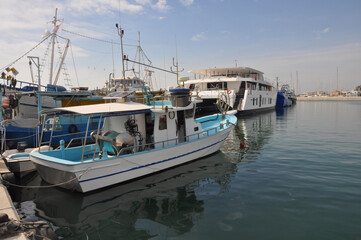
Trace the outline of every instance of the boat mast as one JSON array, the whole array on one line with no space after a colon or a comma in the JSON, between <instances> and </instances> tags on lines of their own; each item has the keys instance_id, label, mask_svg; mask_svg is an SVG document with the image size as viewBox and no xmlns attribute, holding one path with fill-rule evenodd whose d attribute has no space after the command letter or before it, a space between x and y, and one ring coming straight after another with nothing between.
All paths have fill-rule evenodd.
<instances>
[{"instance_id":1,"label":"boat mast","mask_svg":"<svg viewBox=\"0 0 361 240\"><path fill-rule=\"evenodd\" d=\"M138 51L139 63L141 60L141 56L140 58L141 54L140 39L140 32L138 32ZM140 71L140 64L138 64L138 68L139 80L141 78Z\"/></svg>"},{"instance_id":2,"label":"boat mast","mask_svg":"<svg viewBox=\"0 0 361 240\"><path fill-rule=\"evenodd\" d=\"M55 9L55 13L54 20L52 22L54 26L52 34L52 43L51 58L50 69L50 73L49 84L52 84L53 70L54 55L54 51L55 39L56 33L55 28L56 30L57 16L57 8Z\"/></svg>"},{"instance_id":3,"label":"boat mast","mask_svg":"<svg viewBox=\"0 0 361 240\"><path fill-rule=\"evenodd\" d=\"M123 77L123 86L125 92L126 90L126 84L125 73L124 60L123 47L123 43L122 39L124 34L124 31L120 26L119 27L117 23L116 26L116 27L118 31L118 35L120 36L121 44L122 65L123 71L122 69Z\"/></svg>"},{"instance_id":4,"label":"boat mast","mask_svg":"<svg viewBox=\"0 0 361 240\"><path fill-rule=\"evenodd\" d=\"M56 85L58 81L60 74L61 69L64 62L65 58L66 57L69 46L70 41L68 38L66 44L63 54L63 55L61 59L61 61L59 65L59 68L56 75L53 85Z\"/></svg>"}]
</instances>

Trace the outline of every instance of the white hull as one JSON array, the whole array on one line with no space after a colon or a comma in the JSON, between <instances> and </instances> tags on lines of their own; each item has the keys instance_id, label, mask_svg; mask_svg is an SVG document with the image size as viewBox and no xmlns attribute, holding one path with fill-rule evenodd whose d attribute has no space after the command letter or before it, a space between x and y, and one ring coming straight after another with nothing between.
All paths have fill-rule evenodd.
<instances>
[{"instance_id":1,"label":"white hull","mask_svg":"<svg viewBox=\"0 0 361 240\"><path fill-rule=\"evenodd\" d=\"M259 110L271 108L274 108L276 103L277 91L258 91L254 90L250 91L251 90L246 90L244 99L241 101L237 107L238 112L246 111Z\"/></svg>"},{"instance_id":2,"label":"white hull","mask_svg":"<svg viewBox=\"0 0 361 240\"><path fill-rule=\"evenodd\" d=\"M9 170L14 173L14 174L23 176L34 171L36 171L35 165L30 161L30 157L29 153L33 150L32 148L29 148L25 149L25 152L18 152L16 149L10 150L5 151L2 155L3 159L4 159Z\"/></svg>"},{"instance_id":3,"label":"white hull","mask_svg":"<svg viewBox=\"0 0 361 240\"><path fill-rule=\"evenodd\" d=\"M214 135L190 142L184 143L166 148L117 157L112 160L100 161L75 165L67 165L54 162L48 161L31 156L31 160L34 162L39 173L43 179L51 184L60 184L66 182L66 184L60 185L62 187L72 189L83 192L87 192L115 184L124 182L163 170L209 155L219 150L229 133L234 128L231 125L230 127Z\"/></svg>"}]
</instances>

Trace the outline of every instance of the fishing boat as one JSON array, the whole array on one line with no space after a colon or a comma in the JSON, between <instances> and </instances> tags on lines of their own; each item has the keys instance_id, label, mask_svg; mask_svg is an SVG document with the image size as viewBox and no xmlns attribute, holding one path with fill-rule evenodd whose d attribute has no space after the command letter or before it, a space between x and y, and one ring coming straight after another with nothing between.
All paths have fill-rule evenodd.
<instances>
[{"instance_id":1,"label":"fishing boat","mask_svg":"<svg viewBox=\"0 0 361 240\"><path fill-rule=\"evenodd\" d=\"M94 139L95 144L87 144L85 140L82 146L69 147L62 144L59 149L48 151L41 151L30 153L30 158L42 178L47 182L65 188L85 193L91 191L151 174L209 155L219 150L236 123L237 118L232 114L214 114L195 119L196 104L201 101L194 99L190 100L189 89L187 95L187 90L175 89L171 92L170 100L153 101L151 106L133 102L115 103L59 108L42 111L47 116L52 116L56 114L87 115L89 125L93 118L104 119L104 125L91 133Z\"/></svg>"},{"instance_id":2,"label":"fishing boat","mask_svg":"<svg viewBox=\"0 0 361 240\"><path fill-rule=\"evenodd\" d=\"M200 116L212 112L218 112L217 102L222 101L226 103L231 110L237 110L239 114L244 114L267 110L274 109L276 101L277 90L271 83L265 80L261 71L247 67L236 67L232 68L215 68L195 70L189 71L199 77L191 80L184 81L184 86L192 89L192 94L195 94L204 101L198 106L199 111L198 112ZM221 95L226 96L225 98L220 98Z\"/></svg>"}]
</instances>

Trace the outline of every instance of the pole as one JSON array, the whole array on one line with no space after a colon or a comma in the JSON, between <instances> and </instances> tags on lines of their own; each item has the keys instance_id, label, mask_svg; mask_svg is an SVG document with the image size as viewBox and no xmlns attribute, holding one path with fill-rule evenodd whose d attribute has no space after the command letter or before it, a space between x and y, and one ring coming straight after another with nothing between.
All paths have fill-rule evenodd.
<instances>
[{"instance_id":1,"label":"pole","mask_svg":"<svg viewBox=\"0 0 361 240\"><path fill-rule=\"evenodd\" d=\"M118 31L118 35L120 36L121 44L122 65L123 71L122 69L123 77L123 86L125 92L126 90L126 86L125 71L124 60L123 45L123 41L122 39L124 34L124 30L123 30L120 25L119 27L117 23L116 26L116 27Z\"/></svg>"},{"instance_id":2,"label":"pole","mask_svg":"<svg viewBox=\"0 0 361 240\"><path fill-rule=\"evenodd\" d=\"M55 31L57 20L57 9L56 7L54 19L52 22L54 26L53 32L52 35L52 45L51 56L50 71L49 84L52 84L53 71L54 55L54 50L56 31Z\"/></svg>"},{"instance_id":3,"label":"pole","mask_svg":"<svg viewBox=\"0 0 361 240\"><path fill-rule=\"evenodd\" d=\"M39 57L29 56L28 57L35 65L38 69L38 91L41 91L41 87L40 72L40 68ZM34 59L38 60L37 61L37 63L36 63ZM29 64L31 63L29 60Z\"/></svg>"},{"instance_id":4,"label":"pole","mask_svg":"<svg viewBox=\"0 0 361 240\"><path fill-rule=\"evenodd\" d=\"M140 63L141 59L141 55L140 40L140 32L138 32L138 52L139 50L138 54L139 58L138 57ZM140 66L141 66L139 63L138 68L139 80L141 77L140 70Z\"/></svg>"}]
</instances>

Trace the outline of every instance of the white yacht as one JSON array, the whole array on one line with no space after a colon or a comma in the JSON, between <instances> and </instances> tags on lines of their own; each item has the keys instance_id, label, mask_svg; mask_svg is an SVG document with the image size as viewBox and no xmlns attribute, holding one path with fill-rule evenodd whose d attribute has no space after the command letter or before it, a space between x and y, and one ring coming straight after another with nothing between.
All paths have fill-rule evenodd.
<instances>
[{"instance_id":1,"label":"white yacht","mask_svg":"<svg viewBox=\"0 0 361 240\"><path fill-rule=\"evenodd\" d=\"M198 114L202 115L218 111L217 106L218 98L227 103L229 109L237 110L239 114L251 113L256 111L273 109L275 107L277 94L277 90L271 83L264 80L263 73L254 69L246 67L236 67L232 68L215 68L195 70L191 70L190 73L194 73L196 75L195 79L184 81L184 86L191 89L193 95L197 94L204 102L198 105L199 110Z\"/></svg>"}]
</instances>

